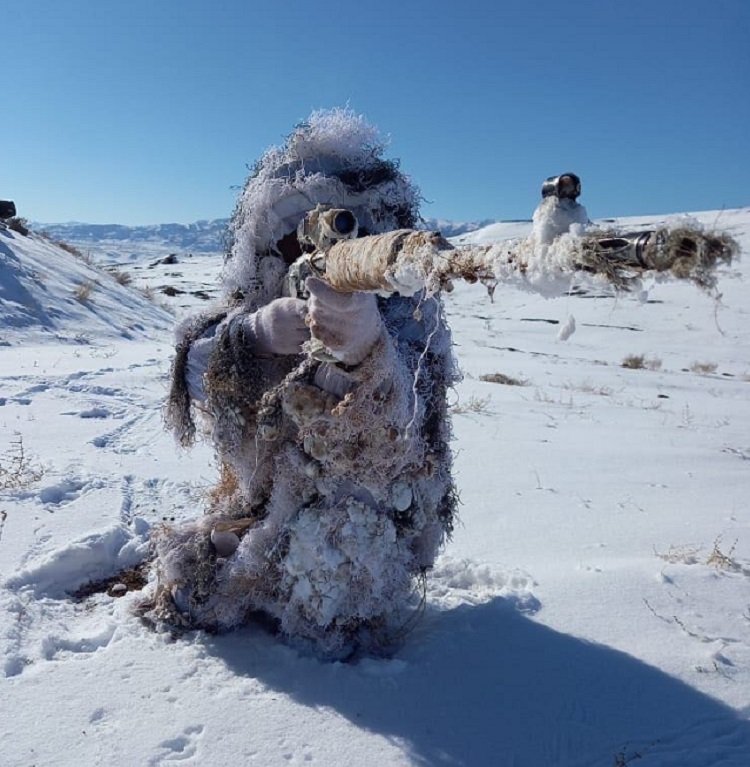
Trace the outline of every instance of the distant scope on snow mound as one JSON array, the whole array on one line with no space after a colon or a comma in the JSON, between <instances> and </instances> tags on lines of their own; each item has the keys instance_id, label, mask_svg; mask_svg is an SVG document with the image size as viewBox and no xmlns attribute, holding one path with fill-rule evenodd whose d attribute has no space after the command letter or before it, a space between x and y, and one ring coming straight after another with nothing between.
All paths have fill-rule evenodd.
<instances>
[{"instance_id":1,"label":"distant scope on snow mound","mask_svg":"<svg viewBox=\"0 0 750 767\"><path fill-rule=\"evenodd\" d=\"M0 219L5 219L10 218L16 216L16 207L14 201L4 200L0 200Z\"/></svg>"}]
</instances>

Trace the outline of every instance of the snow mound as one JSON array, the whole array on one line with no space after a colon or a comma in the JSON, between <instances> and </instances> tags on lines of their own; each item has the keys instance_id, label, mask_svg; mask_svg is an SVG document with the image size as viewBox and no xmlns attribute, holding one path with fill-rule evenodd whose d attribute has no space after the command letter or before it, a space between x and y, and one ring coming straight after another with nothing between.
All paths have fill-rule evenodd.
<instances>
[{"instance_id":1,"label":"snow mound","mask_svg":"<svg viewBox=\"0 0 750 767\"><path fill-rule=\"evenodd\" d=\"M427 578L427 601L434 606L443 609L452 609L462 604L479 605L500 597L506 600L522 612L533 613L541 606L531 590L536 585L529 575L519 570L504 570L484 564L479 564L467 559L455 559L443 555Z\"/></svg>"},{"instance_id":2,"label":"snow mound","mask_svg":"<svg viewBox=\"0 0 750 767\"><path fill-rule=\"evenodd\" d=\"M0 228L0 326L3 330L0 345L13 345L35 341L89 343L95 340L146 339L169 330L175 321L172 315L147 299L145 295L116 281L115 276L102 271L60 246L33 233L26 236L5 228Z\"/></svg>"},{"instance_id":3,"label":"snow mound","mask_svg":"<svg viewBox=\"0 0 750 767\"><path fill-rule=\"evenodd\" d=\"M134 526L118 525L101 532L93 533L45 556L6 581L5 586L14 590L29 588L36 597L45 596L55 598L63 598L80 586L91 581L98 581L111 576L126 568L135 566L144 560L148 551L147 531L149 526L141 520L135 520Z\"/></svg>"}]
</instances>

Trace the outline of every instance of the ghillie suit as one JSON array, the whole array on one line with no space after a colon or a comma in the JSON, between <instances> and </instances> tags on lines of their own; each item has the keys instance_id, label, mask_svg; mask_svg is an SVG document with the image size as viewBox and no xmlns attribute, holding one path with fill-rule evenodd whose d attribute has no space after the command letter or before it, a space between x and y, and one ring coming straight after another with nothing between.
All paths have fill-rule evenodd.
<instances>
[{"instance_id":1,"label":"ghillie suit","mask_svg":"<svg viewBox=\"0 0 750 767\"><path fill-rule=\"evenodd\" d=\"M183 446L194 441L196 407L205 416L221 467L221 477L205 517L186 525L166 525L155 533L156 583L150 616L165 623L222 630L240 625L258 611L276 620L280 632L293 641L307 643L325 657L344 657L357 649L378 652L399 639L414 607L415 590L454 524L455 493L451 475L450 426L445 393L457 380L449 333L439 297L420 294L377 299L382 331L366 357L355 366L318 361L307 355L265 356L255 355L239 321L281 296L286 266L281 247L306 213L320 203L347 208L356 215L362 235L413 227L418 221L419 193L393 162L383 159L383 144L372 127L346 109L315 113L292 133L283 147L268 150L249 177L232 218L230 246L223 274L226 306L214 314L191 319L180 328L166 419Z\"/></svg>"},{"instance_id":2,"label":"ghillie suit","mask_svg":"<svg viewBox=\"0 0 750 767\"><path fill-rule=\"evenodd\" d=\"M501 282L551 295L565 294L575 273L624 289L635 287L644 273L664 273L714 291L716 267L736 256L737 244L727 236L703 232L692 224L624 235L584 230L589 218L574 197L552 196L539 206L530 238L487 246L456 248L435 233L415 231L419 194L394 163L382 159L383 147L372 128L346 109L315 113L291 135L284 147L266 152L247 182L232 219L230 248L224 272L225 308L190 321L180 328L167 419L183 446L195 439L194 409L205 414L223 473L206 516L193 524L163 527L155 536L157 581L150 616L168 623L221 630L237 626L259 611L277 621L281 633L330 657L344 657L358 648L374 652L392 645L409 623L410 600L454 523L455 493L452 481L446 391L458 379L439 295L455 279L484 282L490 290ZM301 253L296 233L300 221L320 205L346 209L355 215L362 238L331 243L308 255L310 266L334 295L367 296L375 334L367 343L367 354L352 363L322 361L310 344L308 355L286 351L265 355L260 341L264 313L281 302L289 264ZM308 277L310 330L315 331L314 294ZM312 337L330 349L338 329L328 327L329 339ZM368 325L352 313L351 324Z\"/></svg>"}]
</instances>

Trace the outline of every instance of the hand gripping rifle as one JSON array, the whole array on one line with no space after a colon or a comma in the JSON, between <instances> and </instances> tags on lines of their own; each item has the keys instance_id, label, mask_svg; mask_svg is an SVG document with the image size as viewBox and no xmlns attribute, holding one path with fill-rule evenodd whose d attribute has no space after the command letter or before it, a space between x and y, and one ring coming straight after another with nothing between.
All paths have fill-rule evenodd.
<instances>
[{"instance_id":1,"label":"hand gripping rifle","mask_svg":"<svg viewBox=\"0 0 750 767\"><path fill-rule=\"evenodd\" d=\"M356 217L348 210L318 206L299 224L298 235L301 245L309 250L292 265L289 272L289 295L305 297L304 280L312 274L324 279L335 289L343 292L368 291L384 295L397 293L410 296L423 289L432 294L442 289L451 290L453 281L483 282L491 293L498 283L512 283L549 295L565 293L573 274L582 274L624 290L634 287L645 273L653 272L691 281L707 291L715 288L717 266L731 262L739 253L738 243L725 233L708 233L690 224L625 234L612 231L587 231L581 234L565 233L549 244L538 243L534 236L485 246L454 246L437 232L406 229L358 238Z\"/></svg>"}]
</instances>

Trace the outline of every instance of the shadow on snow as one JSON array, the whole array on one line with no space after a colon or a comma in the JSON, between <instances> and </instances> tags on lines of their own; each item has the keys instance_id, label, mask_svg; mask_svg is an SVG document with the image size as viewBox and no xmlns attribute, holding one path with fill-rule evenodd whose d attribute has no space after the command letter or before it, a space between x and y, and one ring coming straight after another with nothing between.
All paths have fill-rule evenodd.
<instances>
[{"instance_id":1,"label":"shadow on snow","mask_svg":"<svg viewBox=\"0 0 750 767\"><path fill-rule=\"evenodd\" d=\"M304 706L332 708L357 726L395 742L414 764L540 767L553 765L619 767L627 764L690 767L747 767L750 750L750 724L729 708L655 668L621 652L554 631L520 614L503 598L477 606L464 605L448 611L430 611L397 654L389 659L366 659L354 664L326 663L301 655L257 630L250 629L206 640L213 651L236 673L255 678Z\"/></svg>"}]
</instances>

